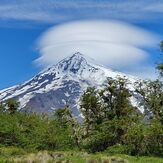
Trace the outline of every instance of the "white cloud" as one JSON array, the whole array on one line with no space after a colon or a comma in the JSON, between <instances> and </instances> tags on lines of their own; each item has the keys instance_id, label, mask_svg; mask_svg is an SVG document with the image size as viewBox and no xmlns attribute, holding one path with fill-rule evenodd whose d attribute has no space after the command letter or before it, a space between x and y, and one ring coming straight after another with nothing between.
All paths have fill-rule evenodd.
<instances>
[{"instance_id":1,"label":"white cloud","mask_svg":"<svg viewBox=\"0 0 163 163\"><path fill-rule=\"evenodd\" d=\"M140 67L145 63L149 56L147 52L143 49L157 45L159 41L156 35L150 33L144 30L128 24L116 21L77 21L56 26L46 31L38 41L38 47L41 56L36 61L36 63L41 65L48 66L56 63L65 57L69 56L76 52L80 52L94 59L99 63L109 67L112 67L116 69L124 69L128 71L135 66L139 66Z\"/></svg>"}]
</instances>

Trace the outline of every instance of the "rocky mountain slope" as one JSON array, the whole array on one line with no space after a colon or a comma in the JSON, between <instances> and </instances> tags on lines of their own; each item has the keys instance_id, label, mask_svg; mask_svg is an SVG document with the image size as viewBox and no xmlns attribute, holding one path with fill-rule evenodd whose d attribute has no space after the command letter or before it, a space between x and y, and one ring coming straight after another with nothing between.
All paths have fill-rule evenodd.
<instances>
[{"instance_id":1,"label":"rocky mountain slope","mask_svg":"<svg viewBox=\"0 0 163 163\"><path fill-rule=\"evenodd\" d=\"M73 113L77 116L79 116L78 104L80 97L83 92L88 86L92 86L101 87L108 76L109 77L116 78L116 76L122 76L120 77L126 76L132 84L129 86L134 95L131 99L132 104L137 106L137 101L136 94L134 94L134 89L132 85L137 79L134 77L118 72L112 70L98 65L91 62L86 59L81 53L76 53L71 56L64 59L57 64L43 71L34 77L30 80L22 84L0 91L0 101L6 100L12 98L19 100L22 108L28 111L38 112L43 113L50 113L55 109L64 107L67 101L69 103L72 109Z\"/></svg>"}]
</instances>

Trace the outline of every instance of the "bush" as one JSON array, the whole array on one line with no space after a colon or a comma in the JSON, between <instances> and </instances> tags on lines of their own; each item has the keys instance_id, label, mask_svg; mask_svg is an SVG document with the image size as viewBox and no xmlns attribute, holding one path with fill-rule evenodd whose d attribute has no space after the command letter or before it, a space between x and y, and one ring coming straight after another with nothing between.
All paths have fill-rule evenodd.
<instances>
[{"instance_id":1,"label":"bush","mask_svg":"<svg viewBox=\"0 0 163 163\"><path fill-rule=\"evenodd\" d=\"M3 145L8 146L12 146L17 145L18 142L17 137L19 130L18 123L18 119L16 115L13 116L9 114L5 113L1 114L0 112L0 122L1 120L0 125L0 144Z\"/></svg>"},{"instance_id":2,"label":"bush","mask_svg":"<svg viewBox=\"0 0 163 163\"><path fill-rule=\"evenodd\" d=\"M151 121L151 123L149 124L141 123L133 125L124 136L124 142L125 144L130 146L130 153L127 154L136 155L150 155L161 156L163 153L163 127L160 122L156 121Z\"/></svg>"},{"instance_id":3,"label":"bush","mask_svg":"<svg viewBox=\"0 0 163 163\"><path fill-rule=\"evenodd\" d=\"M130 147L126 145L116 144L116 145L108 147L106 150L107 153L112 154L128 154L130 150Z\"/></svg>"},{"instance_id":4,"label":"bush","mask_svg":"<svg viewBox=\"0 0 163 163\"><path fill-rule=\"evenodd\" d=\"M99 132L95 133L96 134L90 136L86 139L83 141L83 148L87 150L89 152L93 153L103 151L108 147L108 142L111 140L107 137L108 136L102 133Z\"/></svg>"},{"instance_id":5,"label":"bush","mask_svg":"<svg viewBox=\"0 0 163 163\"><path fill-rule=\"evenodd\" d=\"M53 120L49 122L48 129L47 129L45 137L42 140L42 145L44 144L43 148L46 149L55 150L53 149L62 150L72 149L76 147L75 142L74 144L74 140L72 136L71 129L68 125L63 127L57 122L54 120Z\"/></svg>"},{"instance_id":6,"label":"bush","mask_svg":"<svg viewBox=\"0 0 163 163\"><path fill-rule=\"evenodd\" d=\"M1 148L0 149L0 156L3 157L10 157L15 156L22 155L26 154L25 150L21 149L22 148L13 147L7 148L3 147Z\"/></svg>"}]
</instances>

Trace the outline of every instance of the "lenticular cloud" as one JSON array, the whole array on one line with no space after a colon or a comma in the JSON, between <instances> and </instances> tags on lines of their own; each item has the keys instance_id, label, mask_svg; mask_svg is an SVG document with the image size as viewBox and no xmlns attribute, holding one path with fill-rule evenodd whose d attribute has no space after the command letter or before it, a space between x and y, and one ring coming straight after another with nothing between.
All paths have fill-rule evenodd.
<instances>
[{"instance_id":1,"label":"lenticular cloud","mask_svg":"<svg viewBox=\"0 0 163 163\"><path fill-rule=\"evenodd\" d=\"M148 32L144 30L128 24L120 22L114 21L76 21L78 22L73 22L55 26L46 31L41 37L38 42L38 48L40 52L40 57L36 61L37 64L47 66L51 65L56 63L62 59L73 54L74 53L79 52L85 55L94 59L100 64L117 68L129 67L134 64L139 64L148 58L148 54L144 49L149 47L154 46L158 43L158 39L155 35Z\"/></svg>"}]
</instances>

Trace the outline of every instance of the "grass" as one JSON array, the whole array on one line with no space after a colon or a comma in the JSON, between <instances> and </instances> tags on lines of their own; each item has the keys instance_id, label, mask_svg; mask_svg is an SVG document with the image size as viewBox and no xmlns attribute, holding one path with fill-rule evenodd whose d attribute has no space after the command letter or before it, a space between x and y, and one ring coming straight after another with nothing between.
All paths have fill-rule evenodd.
<instances>
[{"instance_id":1,"label":"grass","mask_svg":"<svg viewBox=\"0 0 163 163\"><path fill-rule=\"evenodd\" d=\"M50 151L44 151L34 152L28 151L18 148L10 147L12 148L6 148L2 147L4 148L0 148L0 163L163 163L163 159L162 158L150 157L136 157L125 155L118 155L111 156L107 153L103 153L89 154L85 152L78 152L70 151L64 152L60 151L56 152Z\"/></svg>"}]
</instances>

